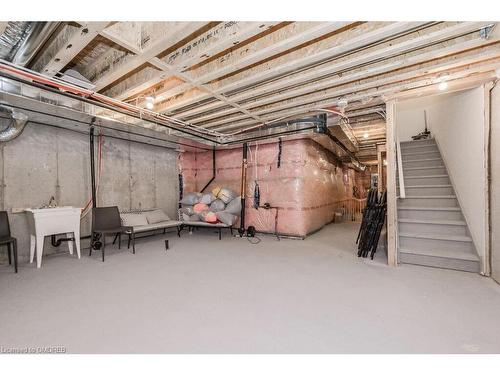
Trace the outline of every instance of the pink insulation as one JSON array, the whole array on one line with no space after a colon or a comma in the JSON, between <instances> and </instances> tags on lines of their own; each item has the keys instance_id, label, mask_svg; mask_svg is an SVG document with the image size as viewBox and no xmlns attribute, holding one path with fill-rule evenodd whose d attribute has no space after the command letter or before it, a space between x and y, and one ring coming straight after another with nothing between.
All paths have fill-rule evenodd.
<instances>
[{"instance_id":1,"label":"pink insulation","mask_svg":"<svg viewBox=\"0 0 500 375\"><path fill-rule=\"evenodd\" d=\"M357 181L354 170L341 167L331 152L309 139L283 141L282 147L281 168L277 168L278 154L278 143L270 143L257 146L251 146L248 155L246 205L245 226L254 225L257 231L271 233L277 232L285 235L304 236L319 229L333 220L335 203L352 196L352 188ZM198 153L184 152L180 157L180 167L184 183L184 193L201 190L212 177L212 151ZM242 147L216 151L216 178L207 189L211 191L215 186L228 187L240 194L242 155ZM253 194L256 178L260 188L260 206L269 203L273 208L267 210L263 208L253 209ZM363 186L357 187L362 192Z\"/></svg>"}]
</instances>

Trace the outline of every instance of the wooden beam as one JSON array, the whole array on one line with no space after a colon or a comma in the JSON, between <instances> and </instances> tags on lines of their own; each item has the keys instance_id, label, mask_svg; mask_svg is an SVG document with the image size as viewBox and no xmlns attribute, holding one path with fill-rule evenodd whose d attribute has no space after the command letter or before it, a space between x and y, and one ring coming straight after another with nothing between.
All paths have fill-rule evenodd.
<instances>
[{"instance_id":1,"label":"wooden beam","mask_svg":"<svg viewBox=\"0 0 500 375\"><path fill-rule=\"evenodd\" d=\"M174 72L175 76L189 83L194 86L196 85L189 75L178 70L172 67L157 57L149 57L147 62L161 70L167 72ZM252 114L248 111L237 104L232 102L223 96L219 94L215 93L207 87L201 85L196 86L197 87L208 92L213 96L220 100L226 101L226 103L230 105L240 109L242 113L255 120L260 121L262 120L257 116ZM120 40L116 39L116 41L119 41L124 48L129 48L130 43L124 40Z\"/></svg>"},{"instance_id":2,"label":"wooden beam","mask_svg":"<svg viewBox=\"0 0 500 375\"><path fill-rule=\"evenodd\" d=\"M438 84L435 78L424 78L407 83L403 85L395 83L385 88L375 88L362 92L353 94L347 97L350 102L359 101L369 97L378 96L387 100L402 97L413 97L419 94L426 94L428 95L440 93L438 89ZM487 81L491 80L495 75L495 71L490 69L486 72L479 72L472 74L472 71L461 71L449 76L449 87L447 91L471 87L476 87ZM338 99L327 99L312 103L303 103L302 105L292 104L288 107L276 112L261 116L264 121L269 121L284 116L297 116L319 108L329 107L337 104ZM215 127L218 131L233 131L237 129L241 129L256 124L251 120L244 120L227 126Z\"/></svg>"},{"instance_id":3,"label":"wooden beam","mask_svg":"<svg viewBox=\"0 0 500 375\"><path fill-rule=\"evenodd\" d=\"M234 47L243 41L252 37L278 24L280 22L223 22L199 36L186 45L180 47L166 56L162 60L173 67L183 71L223 51ZM174 75L161 71L144 83L137 85L132 85L122 92L110 94L112 97L121 100L134 96L141 92L158 84L162 81ZM172 89L168 87L166 90Z\"/></svg>"},{"instance_id":4,"label":"wooden beam","mask_svg":"<svg viewBox=\"0 0 500 375\"><path fill-rule=\"evenodd\" d=\"M219 81L214 89L220 93L225 93L261 82L325 60L374 43L423 25L424 23L411 22L389 23L367 23L331 37L324 41L292 53L286 56L274 59L262 65L240 73L234 76ZM171 102L165 102L159 111L171 112L209 98L207 95L187 96Z\"/></svg>"},{"instance_id":5,"label":"wooden beam","mask_svg":"<svg viewBox=\"0 0 500 375\"><path fill-rule=\"evenodd\" d=\"M204 84L234 72L262 61L328 34L339 30L349 25L349 22L302 22L300 23L294 23L275 32L248 45L242 50L233 52L221 57L215 61L189 73L197 84ZM174 89L162 92L157 92L157 99L160 100L182 93L190 89L192 86L185 84Z\"/></svg>"},{"instance_id":6,"label":"wooden beam","mask_svg":"<svg viewBox=\"0 0 500 375\"><path fill-rule=\"evenodd\" d=\"M483 87L484 108L483 115L484 141L483 158L484 162L483 164L484 174L485 194L484 198L485 206L485 227L483 233L485 244L485 255L481 265L481 273L486 276L491 276L491 250L490 234L492 226L490 211L491 210L490 203L490 184L491 180L490 171L490 158L491 114L491 91L495 85L493 82L488 82Z\"/></svg>"},{"instance_id":7,"label":"wooden beam","mask_svg":"<svg viewBox=\"0 0 500 375\"><path fill-rule=\"evenodd\" d=\"M121 46L126 48L135 54L135 56L128 58L125 62L114 68L107 74L101 77L94 83L97 91L100 91L125 75L133 71L167 49L196 31L205 24L201 22L177 22L177 28L172 32L167 34L162 38L153 42L151 46L145 50L141 50L138 46L122 38L118 34L105 30L101 31L101 35Z\"/></svg>"},{"instance_id":8,"label":"wooden beam","mask_svg":"<svg viewBox=\"0 0 500 375\"><path fill-rule=\"evenodd\" d=\"M344 72L335 77L325 78L316 83L305 84L297 88L277 92L276 94L269 93L265 97L255 100L242 103L242 106L250 110L270 103L274 103L291 98L308 95L314 92L321 92L326 95L329 90L342 84L351 83L357 84L361 80L371 77L376 76L374 80L379 80L379 76L395 70L400 73L404 69L411 70L403 66L421 64L420 67L425 66L431 66L434 70L439 66L433 61L429 62L429 60L438 58L447 51L439 51L439 54L434 51L423 54L417 54L409 58L405 58L398 61L376 66L372 68L366 66L362 68L357 69L354 73ZM469 41L464 44L460 44L460 48L446 49L452 56L443 61L447 61L450 68L454 67L448 61L456 61L455 65L462 64L466 64L497 56L498 54L493 54L487 50L481 51L470 51L465 54L468 59L461 60L460 57L455 55L458 51L462 51L468 47L475 46L477 47L478 43L485 44L486 42L478 37L479 40ZM193 123L202 123L218 117L227 116L235 112L230 109L226 109L216 112L211 112L206 115L194 118L189 117L189 121ZM500 45L493 48L496 51L500 51ZM346 68L338 68L337 72L343 71ZM233 100L239 102L238 98L230 97ZM191 114L199 109L190 110ZM182 115L177 113L176 118ZM305 83L308 77L304 77ZM260 92L255 95L262 95Z\"/></svg>"},{"instance_id":9,"label":"wooden beam","mask_svg":"<svg viewBox=\"0 0 500 375\"><path fill-rule=\"evenodd\" d=\"M404 81L406 85L413 80L422 79L419 77L432 77L428 79L435 79L436 75L445 72L452 77L460 77L464 75L482 71L493 70L500 65L500 44L496 48L486 54L474 56L455 62L454 60L450 63L449 59L424 67L399 74L390 75L385 78L377 78L368 80L360 83L348 84L319 92L300 96L259 109L255 108L251 109L252 113L260 116L290 108L294 108L305 104L322 101L326 99L338 99L342 97L348 99L357 92L361 92L367 90L371 90L374 96L379 96L388 89L383 87L389 87L397 91ZM224 117L218 120L202 123L196 120L190 120L195 124L201 124L205 127L210 128L217 128L225 124L244 119L242 115ZM483 62L476 61L483 58L490 59Z\"/></svg>"},{"instance_id":10,"label":"wooden beam","mask_svg":"<svg viewBox=\"0 0 500 375\"><path fill-rule=\"evenodd\" d=\"M423 50L415 50L411 48L409 53L404 53L394 56L389 51L368 53L363 54L358 58L351 56L342 62L326 64L322 67L290 77L283 78L268 85L262 85L255 89L235 96L231 96L232 100L239 102L246 108L252 108L285 99L307 94L311 92L323 90L349 82L353 82L398 70L398 71L417 64L425 64L429 61L467 51L466 56L476 54L477 61L481 59L481 51L468 51L473 48L478 48L492 42L481 39L478 35L472 39L468 36L466 42L454 44L441 49L428 47ZM177 113L176 116L184 118L188 114L192 116L197 113L201 113L203 108L196 108L185 113ZM204 107L211 107L211 115L213 119L218 113L213 113L215 105L211 104ZM452 56L449 60L458 60L458 56ZM231 112L217 112L225 115ZM203 117L204 122L211 117ZM260 98L251 101L252 97ZM373 60L377 63L369 63Z\"/></svg>"},{"instance_id":11,"label":"wooden beam","mask_svg":"<svg viewBox=\"0 0 500 375\"><path fill-rule=\"evenodd\" d=\"M386 139L387 155L386 153L387 166L386 170L387 176L387 242L388 266L398 266L398 233L397 210L396 183L396 152L395 147L397 127L396 112L396 102L392 100L386 103L387 123L387 134Z\"/></svg>"},{"instance_id":12,"label":"wooden beam","mask_svg":"<svg viewBox=\"0 0 500 375\"><path fill-rule=\"evenodd\" d=\"M67 41L44 65L38 68L40 72L46 75L53 76L62 71L66 65L70 63L96 36L111 23L107 21L105 22L88 22L80 24L79 29L74 31L72 36Z\"/></svg>"}]
</instances>

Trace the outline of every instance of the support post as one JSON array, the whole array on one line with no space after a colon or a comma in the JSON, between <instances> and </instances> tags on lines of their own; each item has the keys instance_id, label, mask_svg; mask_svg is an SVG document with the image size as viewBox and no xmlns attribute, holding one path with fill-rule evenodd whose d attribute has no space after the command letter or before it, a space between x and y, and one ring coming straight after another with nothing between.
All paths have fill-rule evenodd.
<instances>
[{"instance_id":1,"label":"support post","mask_svg":"<svg viewBox=\"0 0 500 375\"><path fill-rule=\"evenodd\" d=\"M246 180L247 164L247 160L248 144L245 142L243 145L242 155L243 154L242 162L241 179L241 186L240 190L241 196L241 205L242 203L240 222L240 228L237 230L241 238L245 231L245 217L246 195Z\"/></svg>"},{"instance_id":2,"label":"support post","mask_svg":"<svg viewBox=\"0 0 500 375\"><path fill-rule=\"evenodd\" d=\"M397 132L395 114L395 106L396 102L394 99L386 102L386 111L387 115L386 128L386 149L387 171L387 239L388 243L387 247L388 259L388 265L393 266L397 266L398 262L398 237L397 214L396 181L396 136Z\"/></svg>"}]
</instances>

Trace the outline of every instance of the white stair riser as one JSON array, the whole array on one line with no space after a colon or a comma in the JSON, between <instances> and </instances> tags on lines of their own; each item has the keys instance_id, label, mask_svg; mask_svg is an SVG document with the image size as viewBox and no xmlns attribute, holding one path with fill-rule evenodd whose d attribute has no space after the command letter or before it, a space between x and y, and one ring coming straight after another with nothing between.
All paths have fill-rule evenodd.
<instances>
[{"instance_id":1,"label":"white stair riser","mask_svg":"<svg viewBox=\"0 0 500 375\"><path fill-rule=\"evenodd\" d=\"M415 146L432 144L436 144L435 139L433 138L429 139L413 141L404 141L400 143L401 147L411 147Z\"/></svg>"},{"instance_id":2,"label":"white stair riser","mask_svg":"<svg viewBox=\"0 0 500 375\"><path fill-rule=\"evenodd\" d=\"M399 255L399 259L400 263L413 264L432 267L458 270L462 271L478 273L480 269L479 266L479 262L475 261L471 261L458 259L452 259L440 257L435 257L424 255L416 254L412 254L401 252Z\"/></svg>"},{"instance_id":3,"label":"white stair riser","mask_svg":"<svg viewBox=\"0 0 500 375\"><path fill-rule=\"evenodd\" d=\"M417 160L403 161L403 171L405 171L405 168L422 167L433 167L440 166L444 165L442 159L438 158L433 158L429 160L423 159L425 160Z\"/></svg>"},{"instance_id":4,"label":"white stair riser","mask_svg":"<svg viewBox=\"0 0 500 375\"><path fill-rule=\"evenodd\" d=\"M438 210L440 211L428 210L408 210L398 209L398 218L407 219L433 220L463 220L462 212L458 211L444 211Z\"/></svg>"},{"instance_id":5,"label":"white stair riser","mask_svg":"<svg viewBox=\"0 0 500 375\"><path fill-rule=\"evenodd\" d=\"M438 152L437 145L433 144L429 144L431 145L425 145L414 147L416 146L408 147L402 147L401 149L402 155L409 154L407 153L427 152L435 151Z\"/></svg>"},{"instance_id":6,"label":"white stair riser","mask_svg":"<svg viewBox=\"0 0 500 375\"><path fill-rule=\"evenodd\" d=\"M416 252L420 249L424 251L435 249L454 251L467 251L472 253L476 253L471 242L456 241L446 240L441 240L422 238L407 237L399 236L399 247L406 249L414 249Z\"/></svg>"},{"instance_id":7,"label":"white stair riser","mask_svg":"<svg viewBox=\"0 0 500 375\"><path fill-rule=\"evenodd\" d=\"M403 176L406 177L429 176L436 175L447 175L446 167L442 166L438 168L422 169L403 169Z\"/></svg>"},{"instance_id":8,"label":"white stair riser","mask_svg":"<svg viewBox=\"0 0 500 375\"><path fill-rule=\"evenodd\" d=\"M433 187L405 187L405 191L406 195L413 196L422 196L443 195L454 195L453 189L451 186ZM399 197L399 186L397 192Z\"/></svg>"},{"instance_id":9,"label":"white stair riser","mask_svg":"<svg viewBox=\"0 0 500 375\"><path fill-rule=\"evenodd\" d=\"M398 225L398 230L403 233L422 234L432 234L455 235L459 235L463 236L468 235L467 227L464 225L451 225L441 224L415 223L411 223L399 222Z\"/></svg>"},{"instance_id":10,"label":"white stair riser","mask_svg":"<svg viewBox=\"0 0 500 375\"><path fill-rule=\"evenodd\" d=\"M458 207L458 202L456 198L406 198L404 199L399 199L397 203L399 207Z\"/></svg>"},{"instance_id":11,"label":"white stair riser","mask_svg":"<svg viewBox=\"0 0 500 375\"><path fill-rule=\"evenodd\" d=\"M414 176L418 178L407 178L411 176L408 176L404 175L404 180L405 186L409 186L432 185L448 185L450 184L450 180L448 176L424 177L418 176Z\"/></svg>"},{"instance_id":12,"label":"white stair riser","mask_svg":"<svg viewBox=\"0 0 500 375\"><path fill-rule=\"evenodd\" d=\"M426 159L441 158L441 154L437 151L433 151L435 152L427 152L423 153L423 152L402 154L402 162L411 161Z\"/></svg>"}]
</instances>

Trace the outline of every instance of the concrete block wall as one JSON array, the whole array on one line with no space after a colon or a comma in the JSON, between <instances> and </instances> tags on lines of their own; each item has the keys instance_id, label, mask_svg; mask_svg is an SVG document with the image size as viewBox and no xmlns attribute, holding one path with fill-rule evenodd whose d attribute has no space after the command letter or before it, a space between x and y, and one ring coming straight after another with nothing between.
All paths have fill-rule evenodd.
<instances>
[{"instance_id":1,"label":"concrete block wall","mask_svg":"<svg viewBox=\"0 0 500 375\"><path fill-rule=\"evenodd\" d=\"M88 135L49 126L28 123L23 133L16 139L6 143L0 143L0 209L8 211L12 235L18 239L18 249L20 262L28 261L29 255L29 240L27 219L25 213L12 213L13 208L39 207L47 203L52 195L60 206L67 205L83 207L91 196L90 181L89 140ZM157 207L164 209L169 216L176 217L176 210L178 202L178 184L177 151L105 137L103 151L103 166L98 201L98 205L118 205L120 209L152 208ZM49 236L45 240L44 254L67 251L67 247L51 248ZM90 230L90 214L81 221L81 236L89 235ZM0 250L0 262L6 262L6 249ZM81 246L88 246L88 241L84 241Z\"/></svg>"}]
</instances>

